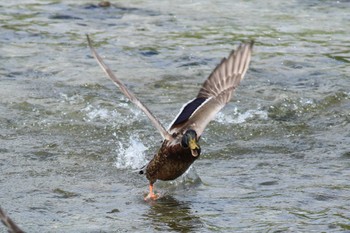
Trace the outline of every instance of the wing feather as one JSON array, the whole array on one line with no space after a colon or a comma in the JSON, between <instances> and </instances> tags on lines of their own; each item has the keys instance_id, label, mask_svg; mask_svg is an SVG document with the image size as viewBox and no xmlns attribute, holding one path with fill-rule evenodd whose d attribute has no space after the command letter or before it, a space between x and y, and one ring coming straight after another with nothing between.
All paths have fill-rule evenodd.
<instances>
[{"instance_id":1,"label":"wing feather","mask_svg":"<svg viewBox=\"0 0 350 233\"><path fill-rule=\"evenodd\" d=\"M182 125L187 122L196 111L201 108L201 106L207 104L205 103L211 99L201 98L195 98L188 102L180 109L179 114L175 117L173 121L170 125L169 129L169 133L172 134L177 132L176 128L181 128Z\"/></svg>"},{"instance_id":2,"label":"wing feather","mask_svg":"<svg viewBox=\"0 0 350 233\"><path fill-rule=\"evenodd\" d=\"M212 72L204 83L197 96L198 99L208 99L204 104L198 106L198 108L191 115L188 120L180 125L174 125L170 127L171 132L182 132L189 128L194 129L199 137L201 135L207 125L215 116L230 100L233 92L237 87L245 75L249 66L254 41L252 42L240 45L236 50L231 52L228 58L224 58L216 68Z\"/></svg>"},{"instance_id":3,"label":"wing feather","mask_svg":"<svg viewBox=\"0 0 350 233\"><path fill-rule=\"evenodd\" d=\"M142 110L147 116L155 127L160 133L162 135L163 139L170 140L172 137L165 129L159 121L151 112L134 94L128 90L126 86L115 76L111 69L107 66L103 60L98 54L92 45L91 41L88 35L85 36L87 36L88 44L91 50L94 57L95 58L102 69L113 82L121 91L123 94L129 98L129 100Z\"/></svg>"},{"instance_id":4,"label":"wing feather","mask_svg":"<svg viewBox=\"0 0 350 233\"><path fill-rule=\"evenodd\" d=\"M8 228L8 232L13 233L24 233L24 231L20 229L14 221L7 215L6 214L0 207L0 219L3 224Z\"/></svg>"}]
</instances>

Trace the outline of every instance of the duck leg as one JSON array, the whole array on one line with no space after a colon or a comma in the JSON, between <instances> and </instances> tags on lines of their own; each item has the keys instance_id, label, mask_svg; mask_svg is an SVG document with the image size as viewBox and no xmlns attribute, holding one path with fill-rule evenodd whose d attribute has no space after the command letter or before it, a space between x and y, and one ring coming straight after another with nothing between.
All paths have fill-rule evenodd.
<instances>
[{"instance_id":1,"label":"duck leg","mask_svg":"<svg viewBox=\"0 0 350 233\"><path fill-rule=\"evenodd\" d=\"M152 200L157 200L159 197L159 195L155 194L153 190L153 183L150 183L149 188L149 193L144 199L145 201Z\"/></svg>"}]
</instances>

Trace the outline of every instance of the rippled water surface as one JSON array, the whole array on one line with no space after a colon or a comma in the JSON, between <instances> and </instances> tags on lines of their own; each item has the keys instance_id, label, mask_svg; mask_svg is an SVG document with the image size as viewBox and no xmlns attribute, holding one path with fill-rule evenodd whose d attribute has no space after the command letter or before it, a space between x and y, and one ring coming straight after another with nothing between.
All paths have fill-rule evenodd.
<instances>
[{"instance_id":1,"label":"rippled water surface","mask_svg":"<svg viewBox=\"0 0 350 233\"><path fill-rule=\"evenodd\" d=\"M99 7L96 1L72 1L27 0L23 1L1 1L0 9L0 204L25 231L32 232L315 232L350 232L350 67L350 1L344 1L162 1L112 1L112 6L105 8ZM147 203L142 200L147 190L147 179L134 172L152 158L162 139L140 110L134 107L105 76L92 57L86 43L85 33L90 34L98 51L121 79L154 113L166 127L184 103L196 96L201 84L220 60L241 42L252 39L256 41L250 70L229 104L207 128L201 140L202 156L184 176L172 182L156 182L156 189L165 196L156 202ZM0 232L7 232L1 225Z\"/></svg>"}]
</instances>

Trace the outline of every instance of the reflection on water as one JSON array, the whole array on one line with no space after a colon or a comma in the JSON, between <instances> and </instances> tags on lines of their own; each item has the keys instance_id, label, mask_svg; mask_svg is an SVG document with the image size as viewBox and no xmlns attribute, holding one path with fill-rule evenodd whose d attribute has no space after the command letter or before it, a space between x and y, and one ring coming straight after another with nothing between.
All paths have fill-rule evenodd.
<instances>
[{"instance_id":1,"label":"reflection on water","mask_svg":"<svg viewBox=\"0 0 350 233\"><path fill-rule=\"evenodd\" d=\"M155 230L164 231L168 231L170 230L178 232L186 232L199 231L203 227L203 223L200 218L191 208L191 204L187 202L180 201L170 195L166 195L155 202L150 202L150 208L148 212L143 216L152 222Z\"/></svg>"},{"instance_id":2,"label":"reflection on water","mask_svg":"<svg viewBox=\"0 0 350 233\"><path fill-rule=\"evenodd\" d=\"M192 165L187 172L177 179L169 182L159 181L155 183L156 191L162 196L156 201L147 202L151 208L142 215L151 222L155 230L165 231L188 232L197 231L203 228L204 225L202 221L195 210L192 210L190 201L182 201L172 195L175 194L179 197L187 197L190 195L195 196L196 194L192 192L203 184L194 167Z\"/></svg>"}]
</instances>

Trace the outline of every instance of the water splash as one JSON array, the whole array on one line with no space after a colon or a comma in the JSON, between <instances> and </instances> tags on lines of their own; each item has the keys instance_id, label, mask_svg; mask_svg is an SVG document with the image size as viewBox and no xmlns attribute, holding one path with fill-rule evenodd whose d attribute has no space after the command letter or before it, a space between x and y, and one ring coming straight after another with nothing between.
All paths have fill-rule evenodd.
<instances>
[{"instance_id":1,"label":"water splash","mask_svg":"<svg viewBox=\"0 0 350 233\"><path fill-rule=\"evenodd\" d=\"M105 108L97 107L94 106L89 104L83 110L82 108L82 112L85 112L86 116L84 119L86 121L93 121L96 119L100 119L104 120L111 121L118 118L121 115L115 110L109 110Z\"/></svg>"},{"instance_id":2,"label":"water splash","mask_svg":"<svg viewBox=\"0 0 350 233\"><path fill-rule=\"evenodd\" d=\"M266 111L260 110L249 110L245 112L241 113L239 113L237 108L235 108L234 111L233 115L227 115L221 112L219 112L216 116L214 120L220 123L225 124L223 123L236 124L243 123L250 119L254 117L259 117L260 119L264 119L264 120L268 118L268 114Z\"/></svg>"},{"instance_id":3,"label":"water splash","mask_svg":"<svg viewBox=\"0 0 350 233\"><path fill-rule=\"evenodd\" d=\"M202 181L193 165L191 165L188 169L187 171L178 178L172 181L167 181L170 186L174 188L172 189L184 189L202 184Z\"/></svg>"},{"instance_id":4,"label":"water splash","mask_svg":"<svg viewBox=\"0 0 350 233\"><path fill-rule=\"evenodd\" d=\"M68 102L70 104L75 104L83 102L84 100L82 96L77 94L71 95L66 94L64 93L60 93L61 101Z\"/></svg>"},{"instance_id":5,"label":"water splash","mask_svg":"<svg viewBox=\"0 0 350 233\"><path fill-rule=\"evenodd\" d=\"M118 169L124 169L129 168L134 169L138 169L145 165L148 162L145 158L145 154L144 152L148 149L140 140L140 139L134 136L130 136L128 142L126 143L118 142L117 156L116 160L115 165Z\"/></svg>"},{"instance_id":6,"label":"water splash","mask_svg":"<svg viewBox=\"0 0 350 233\"><path fill-rule=\"evenodd\" d=\"M89 104L84 108L80 111L85 114L84 121L91 122L95 121L99 121L106 122L110 124L114 127L118 125L123 125L127 124L130 125L136 122L139 122L142 117L142 111L134 108L130 108L128 104L124 103L119 103L116 108L117 109L112 109L97 105L98 106L95 106L91 104Z\"/></svg>"}]
</instances>

